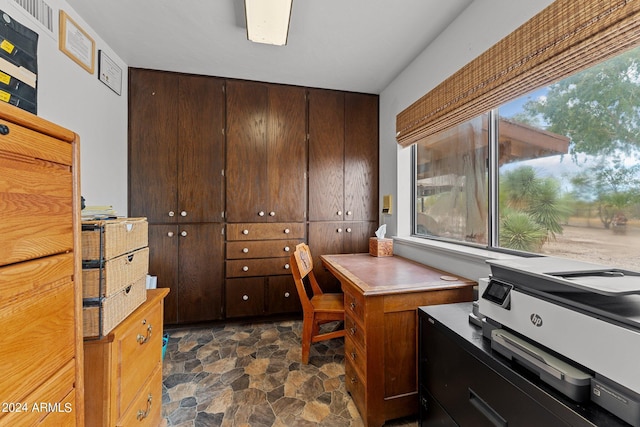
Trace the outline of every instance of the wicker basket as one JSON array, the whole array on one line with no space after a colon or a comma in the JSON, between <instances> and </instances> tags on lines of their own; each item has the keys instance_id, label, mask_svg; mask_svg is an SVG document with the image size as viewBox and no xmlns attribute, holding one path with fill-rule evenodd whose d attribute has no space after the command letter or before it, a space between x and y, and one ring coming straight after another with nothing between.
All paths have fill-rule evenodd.
<instances>
[{"instance_id":1,"label":"wicker basket","mask_svg":"<svg viewBox=\"0 0 640 427\"><path fill-rule=\"evenodd\" d=\"M92 260L108 260L133 251L140 248L148 246L148 226L146 218L120 218L112 220L82 221L82 259L87 261Z\"/></svg>"},{"instance_id":2,"label":"wicker basket","mask_svg":"<svg viewBox=\"0 0 640 427\"><path fill-rule=\"evenodd\" d=\"M149 248L145 247L106 261L94 261L83 264L82 276L83 298L90 298L107 297L126 286L135 282L148 274L149 258ZM100 292L100 281L102 273L102 292Z\"/></svg>"},{"instance_id":3,"label":"wicker basket","mask_svg":"<svg viewBox=\"0 0 640 427\"><path fill-rule=\"evenodd\" d=\"M130 314L146 301L146 275L134 283L126 287L106 298L101 299L99 305L83 306L83 334L85 338L98 338L106 335L126 318ZM102 330L100 330L100 318L102 318Z\"/></svg>"}]
</instances>

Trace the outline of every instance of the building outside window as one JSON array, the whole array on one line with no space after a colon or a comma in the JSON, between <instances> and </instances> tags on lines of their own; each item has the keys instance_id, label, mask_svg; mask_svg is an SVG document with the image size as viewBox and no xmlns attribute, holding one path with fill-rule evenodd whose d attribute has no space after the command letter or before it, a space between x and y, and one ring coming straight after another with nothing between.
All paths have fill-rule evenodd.
<instances>
[{"instance_id":1,"label":"building outside window","mask_svg":"<svg viewBox=\"0 0 640 427\"><path fill-rule=\"evenodd\" d=\"M640 271L640 164L640 47L522 97L470 121L422 141L415 146L415 199L414 234L427 238L441 239L498 250L557 256L616 266Z\"/></svg>"}]
</instances>

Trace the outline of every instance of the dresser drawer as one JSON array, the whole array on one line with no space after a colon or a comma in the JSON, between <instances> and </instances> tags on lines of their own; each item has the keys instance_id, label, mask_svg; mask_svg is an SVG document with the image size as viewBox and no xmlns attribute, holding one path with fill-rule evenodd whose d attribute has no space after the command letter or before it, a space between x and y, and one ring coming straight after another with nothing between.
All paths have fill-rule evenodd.
<instances>
[{"instance_id":1,"label":"dresser drawer","mask_svg":"<svg viewBox=\"0 0 640 427\"><path fill-rule=\"evenodd\" d=\"M145 309L134 312L120 327L116 328L115 339L117 347L117 359L120 366L117 386L119 390L120 400L118 404L118 414L122 414L137 395L142 384L146 382L148 378L161 361L162 347L162 311L159 304L149 306L143 306Z\"/></svg>"},{"instance_id":2,"label":"dresser drawer","mask_svg":"<svg viewBox=\"0 0 640 427\"><path fill-rule=\"evenodd\" d=\"M350 339L357 345L366 351L364 329L359 323L355 321L353 317L349 315L345 315L345 330L346 338Z\"/></svg>"},{"instance_id":3,"label":"dresser drawer","mask_svg":"<svg viewBox=\"0 0 640 427\"><path fill-rule=\"evenodd\" d=\"M158 426L161 420L162 390L162 374L161 363L158 363L152 373L148 380L141 388L135 399L116 425L119 427L147 427L145 426L154 427Z\"/></svg>"},{"instance_id":4,"label":"dresser drawer","mask_svg":"<svg viewBox=\"0 0 640 427\"><path fill-rule=\"evenodd\" d=\"M0 269L0 331L2 331L2 345L0 345L0 360L2 364L2 375L0 375L0 388L4 402L15 402L23 399L32 391L61 369L75 357L75 316L73 270L72 253L6 266Z\"/></svg>"},{"instance_id":5,"label":"dresser drawer","mask_svg":"<svg viewBox=\"0 0 640 427\"><path fill-rule=\"evenodd\" d=\"M345 337L344 346L345 358L358 372L362 378L367 378L366 363L366 351L357 346L349 337Z\"/></svg>"},{"instance_id":6,"label":"dresser drawer","mask_svg":"<svg viewBox=\"0 0 640 427\"><path fill-rule=\"evenodd\" d=\"M236 224L227 224L227 238L229 241L244 240L274 240L297 239L304 239L304 235L305 227L304 223L238 223Z\"/></svg>"},{"instance_id":7,"label":"dresser drawer","mask_svg":"<svg viewBox=\"0 0 640 427\"><path fill-rule=\"evenodd\" d=\"M226 259L240 259L263 258L281 257L288 256L295 250L296 245L304 241L300 239L287 239L289 240L240 241L228 242L226 248Z\"/></svg>"},{"instance_id":8,"label":"dresser drawer","mask_svg":"<svg viewBox=\"0 0 640 427\"><path fill-rule=\"evenodd\" d=\"M358 322L363 323L364 319L364 313L365 307L364 296L358 293L346 291L344 293L344 298L345 314L351 316L354 320Z\"/></svg>"},{"instance_id":9,"label":"dresser drawer","mask_svg":"<svg viewBox=\"0 0 640 427\"><path fill-rule=\"evenodd\" d=\"M0 266L50 255L73 251L73 206L70 202L73 198L73 178L71 169L67 164L49 163L41 160L15 156L2 151L0 144L0 197L2 201L2 209L0 213L0 234L3 242L0 246ZM70 144L63 144L69 147L70 154Z\"/></svg>"},{"instance_id":10,"label":"dresser drawer","mask_svg":"<svg viewBox=\"0 0 640 427\"><path fill-rule=\"evenodd\" d=\"M226 275L228 278L241 277L264 276L290 274L290 257L282 257L280 258L250 259L244 260L230 260L226 261Z\"/></svg>"}]
</instances>

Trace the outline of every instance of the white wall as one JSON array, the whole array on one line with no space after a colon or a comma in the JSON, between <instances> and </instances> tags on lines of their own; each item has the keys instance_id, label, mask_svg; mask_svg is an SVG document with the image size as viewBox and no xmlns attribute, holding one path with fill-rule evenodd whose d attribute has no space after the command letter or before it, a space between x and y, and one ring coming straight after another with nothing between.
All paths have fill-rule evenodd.
<instances>
[{"instance_id":1,"label":"white wall","mask_svg":"<svg viewBox=\"0 0 640 427\"><path fill-rule=\"evenodd\" d=\"M380 201L383 194L392 194L394 202L393 215L385 218L389 236L408 237L411 232L411 177L410 148L400 148L395 139L395 123L396 115L463 66L488 49L551 3L551 0L533 0L525 2L508 0L476 0L380 94ZM473 279L487 269L477 267L480 257L473 256L468 265L451 262L451 250L447 251L449 255L442 257L434 255L443 253L438 249L423 247L413 239L396 240L394 252ZM437 258L442 258L442 264L438 263Z\"/></svg>"},{"instance_id":2,"label":"white wall","mask_svg":"<svg viewBox=\"0 0 640 427\"><path fill-rule=\"evenodd\" d=\"M89 205L112 205L119 215L127 215L127 66L64 0L45 0L53 9L55 25L53 34L12 0L0 0L0 9L22 24L39 33L38 50L38 115L75 132L80 135L81 165L81 192ZM83 69L58 49L58 9L63 10L94 39L96 47L96 65L93 75ZM98 79L97 50L102 50L122 68L122 91L120 97Z\"/></svg>"}]
</instances>

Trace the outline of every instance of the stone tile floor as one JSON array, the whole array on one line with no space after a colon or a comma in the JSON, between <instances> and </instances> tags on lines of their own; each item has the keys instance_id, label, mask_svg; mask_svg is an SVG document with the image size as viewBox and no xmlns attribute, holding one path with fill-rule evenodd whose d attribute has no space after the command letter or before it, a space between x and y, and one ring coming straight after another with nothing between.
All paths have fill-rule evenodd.
<instances>
[{"instance_id":1,"label":"stone tile floor","mask_svg":"<svg viewBox=\"0 0 640 427\"><path fill-rule=\"evenodd\" d=\"M355 427L364 425L344 385L344 342L342 338L313 344L309 364L300 364L300 347L301 321L256 323L234 323L203 328L167 330L170 337L163 366L163 427L261 427L265 426L288 427L324 426L329 427ZM416 418L389 421L386 426L402 427L417 426ZM337 324L327 325L334 328Z\"/></svg>"}]
</instances>

